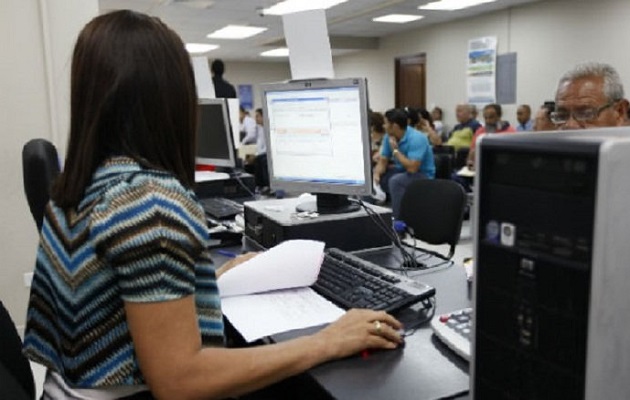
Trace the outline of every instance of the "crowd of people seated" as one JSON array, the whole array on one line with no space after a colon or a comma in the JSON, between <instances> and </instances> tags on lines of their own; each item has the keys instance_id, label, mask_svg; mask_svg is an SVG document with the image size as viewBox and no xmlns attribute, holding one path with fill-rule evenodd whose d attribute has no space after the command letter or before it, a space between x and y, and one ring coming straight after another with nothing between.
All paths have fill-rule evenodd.
<instances>
[{"instance_id":1,"label":"crowd of people seated","mask_svg":"<svg viewBox=\"0 0 630 400\"><path fill-rule=\"evenodd\" d=\"M475 146L478 139L485 134L510 134L535 131L550 131L562 129L576 129L629 124L628 102L625 98L620 77L613 67L602 63L591 62L578 65L560 77L554 101L545 101L532 112L532 105L518 104L513 125L504 115L501 104L488 104L481 108L482 122L477 119L477 105L461 103L455 107L456 124L450 130L444 125L442 108L434 107L430 112L424 108L407 107L390 109L384 113L370 111L369 118L371 153L374 181L391 201L394 217L398 215L399 202L409 182L418 179L450 178L461 184L467 192L472 192L472 178L462 175L459 170L465 166L471 175L475 168ZM268 192L268 176L256 172L265 170L266 159L263 129L262 110L258 109L255 119L248 116L245 110L241 110L242 144L257 143L258 150L247 167L256 175L258 188ZM444 156L434 157L434 153L446 154L451 159L444 163Z\"/></svg>"},{"instance_id":2,"label":"crowd of people seated","mask_svg":"<svg viewBox=\"0 0 630 400\"><path fill-rule=\"evenodd\" d=\"M478 139L485 134L515 134L532 131L549 131L630 125L629 103L625 96L620 76L612 66L596 62L588 62L576 66L564 74L559 80L554 101L545 101L532 115L532 106L521 103L517 108L514 125L504 118L501 104L487 104L482 108L483 123L477 120L477 106L472 104L458 104L455 109L457 123L449 132L442 121L443 112L440 107L434 107L430 113L425 109L408 107L386 111L384 119L382 113L371 111L370 121L375 184L379 185L391 200L394 218L396 218L400 199L408 182L414 179L432 179L436 176L449 177L462 185L466 191L472 192L472 174L475 167L475 146ZM451 163L437 163L438 159L433 153L449 154L451 158ZM408 137L423 137L427 140L414 139L412 146L408 144ZM467 168L468 176L464 176L458 170L463 167ZM435 168L452 168L445 173ZM407 127L401 125L406 114Z\"/></svg>"}]
</instances>

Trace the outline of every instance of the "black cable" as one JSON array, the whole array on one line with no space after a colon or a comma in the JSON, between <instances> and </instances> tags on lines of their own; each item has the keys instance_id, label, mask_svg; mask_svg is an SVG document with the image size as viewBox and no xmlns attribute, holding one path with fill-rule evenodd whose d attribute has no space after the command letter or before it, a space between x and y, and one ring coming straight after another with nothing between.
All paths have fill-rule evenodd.
<instances>
[{"instance_id":1,"label":"black cable","mask_svg":"<svg viewBox=\"0 0 630 400\"><path fill-rule=\"evenodd\" d=\"M363 201L359 199L358 202L363 207L366 212L373 220L384 232L397 247L400 247L401 243L400 239L397 233L392 229L391 224L387 224L383 219L382 216L366 205Z\"/></svg>"},{"instance_id":2,"label":"black cable","mask_svg":"<svg viewBox=\"0 0 630 400\"><path fill-rule=\"evenodd\" d=\"M397 235L393 231L389 225L384 221L380 215L370 208L365 205L360 199L358 202L368 215L373 221L385 234L392 242L396 242Z\"/></svg>"},{"instance_id":3,"label":"black cable","mask_svg":"<svg viewBox=\"0 0 630 400\"><path fill-rule=\"evenodd\" d=\"M402 336L405 337L413 335L422 325L428 322L435 316L436 306L436 300L435 296L428 299L423 300L424 310L429 310L425 317L417 321L412 325L406 326Z\"/></svg>"},{"instance_id":4,"label":"black cable","mask_svg":"<svg viewBox=\"0 0 630 400\"><path fill-rule=\"evenodd\" d=\"M392 226L387 224L383 219L382 216L369 207L359 198L355 199L361 207L362 207L375 223L386 235L394 244L399 250L403 259L400 268L390 267L384 267L392 270L406 272L420 270L424 269L424 263L418 261L415 255L415 247L414 252L412 256L404 247L404 242L402 242L398 234L394 230Z\"/></svg>"},{"instance_id":5,"label":"black cable","mask_svg":"<svg viewBox=\"0 0 630 400\"><path fill-rule=\"evenodd\" d=\"M382 216L369 207L360 199L351 199L356 201L366 212L375 223L386 235L394 244L400 250L403 260L396 260L401 264L400 268L385 266L383 267L391 270L405 273L413 271L421 271L436 268L448 263L452 265L455 263L441 254L431 250L421 248L423 253L420 257L428 256L429 257L434 256L445 261L434 265L428 266L416 256L416 249L418 251L417 240L411 227L406 227L414 241L414 245L412 246L402 241L394 229L383 220ZM412 255L403 247L406 246L412 249Z\"/></svg>"},{"instance_id":6,"label":"black cable","mask_svg":"<svg viewBox=\"0 0 630 400\"><path fill-rule=\"evenodd\" d=\"M420 269L420 267L416 261L404 248L398 235L391 226L386 223L379 214L369 207L360 199L355 199L361 207L362 207L375 223L386 235L400 251L403 259L401 268L385 267L392 270L405 272L412 270Z\"/></svg>"},{"instance_id":7,"label":"black cable","mask_svg":"<svg viewBox=\"0 0 630 400\"><path fill-rule=\"evenodd\" d=\"M435 268L441 266L445 264L449 264L453 265L454 261L437 252L430 250L418 247L416 238L412 227L407 228L410 232L410 233L414 240L413 246L403 242L403 246L404 245L413 249L413 253L416 261L420 261L415 256L415 250L419 249L423 251L423 255L432 256L442 259L443 261L437 264L431 266L430 268Z\"/></svg>"},{"instance_id":8,"label":"black cable","mask_svg":"<svg viewBox=\"0 0 630 400\"><path fill-rule=\"evenodd\" d=\"M385 232L395 245L400 249L402 249L402 243L398 234L391 226L386 223L380 215L373 210L367 206L359 199L359 203L372 218ZM414 265L413 257L410 256L409 253L403 250L401 254L404 259L403 263L405 267L406 266Z\"/></svg>"},{"instance_id":9,"label":"black cable","mask_svg":"<svg viewBox=\"0 0 630 400\"><path fill-rule=\"evenodd\" d=\"M229 174L231 175L230 176L234 178L240 185L242 187L248 192L251 197L255 199L256 195L255 192L251 191L251 189L247 187L241 179L240 174L239 172L233 172Z\"/></svg>"},{"instance_id":10,"label":"black cable","mask_svg":"<svg viewBox=\"0 0 630 400\"><path fill-rule=\"evenodd\" d=\"M413 239L413 246L411 246L408 244L404 242L403 241L403 245L406 245L407 247L411 247L413 248L413 252L412 254L417 261L419 259L415 256L415 252L418 248L417 243L417 239L415 235L415 233L412 227L411 226L407 226L406 229L406 231L410 234ZM426 255L426 252L425 254L422 255Z\"/></svg>"}]
</instances>

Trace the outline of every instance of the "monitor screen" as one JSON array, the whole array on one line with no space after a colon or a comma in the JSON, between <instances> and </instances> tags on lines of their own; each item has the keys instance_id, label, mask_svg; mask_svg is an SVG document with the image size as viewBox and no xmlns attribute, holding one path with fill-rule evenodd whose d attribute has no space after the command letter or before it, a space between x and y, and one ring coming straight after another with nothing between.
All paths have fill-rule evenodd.
<instances>
[{"instance_id":1,"label":"monitor screen","mask_svg":"<svg viewBox=\"0 0 630 400\"><path fill-rule=\"evenodd\" d=\"M365 79L351 78L347 79L317 80L263 85L263 100L268 162L271 188L290 191L346 195L370 195L372 188L370 146L367 112L367 87Z\"/></svg>"},{"instance_id":2,"label":"monitor screen","mask_svg":"<svg viewBox=\"0 0 630 400\"><path fill-rule=\"evenodd\" d=\"M235 155L228 110L225 99L199 99L198 112L197 149L196 160L197 164L205 164L223 167L235 167Z\"/></svg>"}]
</instances>

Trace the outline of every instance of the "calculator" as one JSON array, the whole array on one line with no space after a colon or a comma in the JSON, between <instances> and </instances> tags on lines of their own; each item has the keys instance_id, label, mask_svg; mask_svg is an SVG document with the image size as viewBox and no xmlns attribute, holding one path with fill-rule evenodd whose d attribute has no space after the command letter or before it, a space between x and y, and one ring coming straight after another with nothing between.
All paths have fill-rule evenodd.
<instances>
[{"instance_id":1,"label":"calculator","mask_svg":"<svg viewBox=\"0 0 630 400\"><path fill-rule=\"evenodd\" d=\"M470 362L473 308L465 308L436 316L431 321L431 327L435 335L452 350L461 357Z\"/></svg>"}]
</instances>

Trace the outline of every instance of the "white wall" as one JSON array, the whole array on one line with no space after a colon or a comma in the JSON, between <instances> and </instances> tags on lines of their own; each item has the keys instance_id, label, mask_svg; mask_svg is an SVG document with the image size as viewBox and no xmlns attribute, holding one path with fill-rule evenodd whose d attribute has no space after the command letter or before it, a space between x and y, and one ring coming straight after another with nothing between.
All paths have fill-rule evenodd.
<instances>
[{"instance_id":1,"label":"white wall","mask_svg":"<svg viewBox=\"0 0 630 400\"><path fill-rule=\"evenodd\" d=\"M628 24L630 20L630 0L558 0L531 4L482 16L429 27L415 31L383 38L379 50L360 53L335 59L335 70L338 77L364 75L369 82L371 108L383 111L394 106L394 58L425 52L427 56L427 105L440 105L445 111L445 120L451 125L455 122L454 111L456 103L465 102L466 96L465 73L467 44L469 39L489 35L498 36L498 53L517 52L517 103L527 103L533 106L541 105L544 100L553 99L557 81L561 74L578 62L592 60L610 63L618 70L628 91L630 87L630 57L626 48L630 35ZM511 123L515 121L515 105L505 107L504 115Z\"/></svg>"},{"instance_id":2,"label":"white wall","mask_svg":"<svg viewBox=\"0 0 630 400\"><path fill-rule=\"evenodd\" d=\"M0 250L3 258L0 267L0 297L18 326L24 323L29 290L23 284L23 274L33 270L37 240L36 228L27 204L23 188L21 153L22 147L29 139L37 137L47 138L62 148L65 143L69 105L66 101L69 83L69 67L67 59L77 34L86 21L98 13L97 0L66 0L62 1L34 0L1 0L0 5L0 35L3 39L3 54L0 65L0 125L2 133L0 137L0 186L3 192L0 203L0 220L2 224L0 231Z\"/></svg>"},{"instance_id":3,"label":"white wall","mask_svg":"<svg viewBox=\"0 0 630 400\"><path fill-rule=\"evenodd\" d=\"M278 82L290 79L291 75L289 65L288 61L272 62L259 62L251 63L245 62L225 61L225 71L224 78L234 85L238 90L237 85L242 84L253 84L253 90L254 109L262 107L260 84L265 83Z\"/></svg>"}]
</instances>

